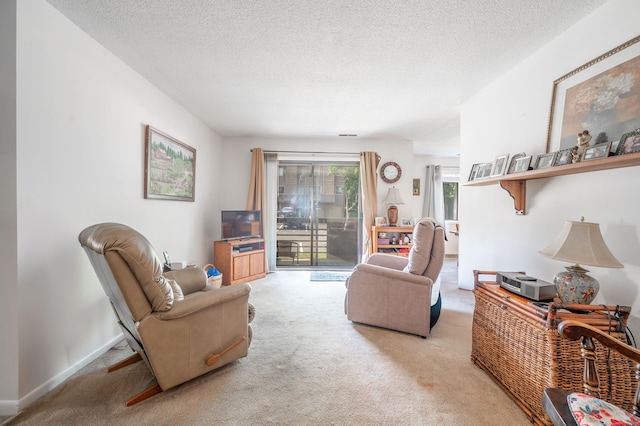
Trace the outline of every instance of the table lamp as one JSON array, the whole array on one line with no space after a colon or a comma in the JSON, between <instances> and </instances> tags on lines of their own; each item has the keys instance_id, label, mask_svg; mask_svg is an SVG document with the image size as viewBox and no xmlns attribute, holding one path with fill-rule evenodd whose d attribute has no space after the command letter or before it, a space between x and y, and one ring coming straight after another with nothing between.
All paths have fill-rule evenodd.
<instances>
[{"instance_id":1,"label":"table lamp","mask_svg":"<svg viewBox=\"0 0 640 426\"><path fill-rule=\"evenodd\" d=\"M566 221L560 233L546 248L538 252L543 256L558 260L574 263L574 265L565 267L566 271L555 274L553 282L558 295L564 304L590 304L599 291L599 284L596 279L586 274L588 270L582 268L579 264L608 268L623 268L624 266L615 258L606 245L600 231L599 224L595 223L584 222L584 216L580 222Z\"/></svg>"},{"instance_id":2,"label":"table lamp","mask_svg":"<svg viewBox=\"0 0 640 426\"><path fill-rule=\"evenodd\" d=\"M403 205L404 203L399 193L399 189L395 187L390 188L386 197L383 202L384 204L389 205L387 214L389 223L389 226L397 226L398 218L398 212L397 205Z\"/></svg>"}]
</instances>

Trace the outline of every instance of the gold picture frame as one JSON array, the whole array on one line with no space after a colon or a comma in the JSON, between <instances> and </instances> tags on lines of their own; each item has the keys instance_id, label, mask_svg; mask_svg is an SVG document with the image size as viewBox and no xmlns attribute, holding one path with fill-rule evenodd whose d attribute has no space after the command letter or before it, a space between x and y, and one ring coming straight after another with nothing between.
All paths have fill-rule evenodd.
<instances>
[{"instance_id":1,"label":"gold picture frame","mask_svg":"<svg viewBox=\"0 0 640 426\"><path fill-rule=\"evenodd\" d=\"M546 151L547 153L566 149L576 145L578 134L587 129L594 139L590 144L597 144L609 141L615 142L624 134L640 126L640 108L638 100L640 96L640 36L637 36L566 74L554 81L548 129Z\"/></svg>"},{"instance_id":2,"label":"gold picture frame","mask_svg":"<svg viewBox=\"0 0 640 426\"><path fill-rule=\"evenodd\" d=\"M159 199L183 201L195 201L195 181L196 153L195 149L148 125L145 130L145 142L144 199Z\"/></svg>"}]
</instances>

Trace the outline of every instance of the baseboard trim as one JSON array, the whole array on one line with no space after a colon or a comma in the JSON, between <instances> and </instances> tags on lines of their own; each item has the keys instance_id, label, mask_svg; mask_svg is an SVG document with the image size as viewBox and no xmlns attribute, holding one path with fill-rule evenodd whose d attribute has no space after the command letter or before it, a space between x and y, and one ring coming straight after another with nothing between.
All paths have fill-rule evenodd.
<instances>
[{"instance_id":1,"label":"baseboard trim","mask_svg":"<svg viewBox=\"0 0 640 426\"><path fill-rule=\"evenodd\" d=\"M15 416L18 412L19 401L15 400L0 400L0 416ZM0 425L4 423L0 421Z\"/></svg>"},{"instance_id":2,"label":"baseboard trim","mask_svg":"<svg viewBox=\"0 0 640 426\"><path fill-rule=\"evenodd\" d=\"M105 353L125 338L121 332L119 335L113 338L103 345L85 357L40 385L23 397L18 400L0 400L0 416L14 416L32 404L37 400L52 390L72 376L74 374Z\"/></svg>"}]
</instances>

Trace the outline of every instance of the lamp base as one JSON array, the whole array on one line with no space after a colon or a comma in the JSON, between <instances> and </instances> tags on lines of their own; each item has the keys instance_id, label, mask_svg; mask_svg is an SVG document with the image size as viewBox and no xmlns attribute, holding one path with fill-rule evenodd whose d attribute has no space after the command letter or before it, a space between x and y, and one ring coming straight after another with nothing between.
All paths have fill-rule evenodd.
<instances>
[{"instance_id":1,"label":"lamp base","mask_svg":"<svg viewBox=\"0 0 640 426\"><path fill-rule=\"evenodd\" d=\"M398 218L398 210L396 206L390 206L387 213L388 213L388 218L389 226L397 226Z\"/></svg>"},{"instance_id":2,"label":"lamp base","mask_svg":"<svg viewBox=\"0 0 640 426\"><path fill-rule=\"evenodd\" d=\"M587 270L577 265L566 267L566 271L560 272L555 275L553 282L559 297L564 304L590 304L596 296L599 290L599 282L594 278L586 274Z\"/></svg>"}]
</instances>

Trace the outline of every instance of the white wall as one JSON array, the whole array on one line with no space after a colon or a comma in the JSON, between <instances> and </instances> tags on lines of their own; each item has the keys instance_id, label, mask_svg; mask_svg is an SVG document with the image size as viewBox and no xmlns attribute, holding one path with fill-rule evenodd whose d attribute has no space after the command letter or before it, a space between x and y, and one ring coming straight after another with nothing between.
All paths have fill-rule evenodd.
<instances>
[{"instance_id":1,"label":"white wall","mask_svg":"<svg viewBox=\"0 0 640 426\"><path fill-rule=\"evenodd\" d=\"M2 271L2 296L0 296L0 355L0 415L4 411L15 411L17 398L18 374L18 331L16 326L18 315L16 301L18 292L17 283L17 238L16 223L17 219L16 198L16 73L15 65L16 49L16 1L0 1L0 64L0 183L0 257L0 271Z\"/></svg>"},{"instance_id":2,"label":"white wall","mask_svg":"<svg viewBox=\"0 0 640 426\"><path fill-rule=\"evenodd\" d=\"M222 167L225 178L225 187L221 188L222 194L221 209L244 209L249 185L249 174L251 163L251 154L250 149L256 147L276 151L329 152L352 153L358 153L362 151L375 151L381 156L380 165L390 161L398 163L402 170L402 178L394 184L388 184L378 179L378 216L387 216L387 207L382 202L386 196L389 188L396 186L400 191L402 197L406 204L398 206L399 218L414 216L413 204L411 203L412 191L413 161L412 142L408 141L373 139L325 139L319 140L263 138L247 138L225 137L223 141L223 155L226 160ZM354 158L359 161L357 154Z\"/></svg>"},{"instance_id":3,"label":"white wall","mask_svg":"<svg viewBox=\"0 0 640 426\"><path fill-rule=\"evenodd\" d=\"M512 199L498 185L479 187L461 187L460 218L461 225L459 282L462 288L473 288L472 270L524 270L529 274L548 281L566 266L561 262L544 258L537 253L555 237L566 220L578 220L583 215L587 221L597 222L611 251L625 265L625 269L606 269L591 267L591 275L600 280L602 288L594 303L630 305L634 307L630 323L633 333L639 334L640 239L638 227L640 223L640 198L633 186L640 176L640 167L628 168L528 181L527 186L527 211L525 216L515 216ZM553 81L559 77L624 42L638 35L637 17L640 12L640 3L635 0L612 0L578 23L552 42L479 93L463 106L461 121L461 176L465 177L474 163L492 161L496 156L524 151L535 156L545 152L547 127Z\"/></svg>"},{"instance_id":4,"label":"white wall","mask_svg":"<svg viewBox=\"0 0 640 426\"><path fill-rule=\"evenodd\" d=\"M168 250L174 259L192 260L204 265L212 260L212 242L219 226L219 173L221 161L221 138L93 40L43 0L21 0L17 5L17 201L8 199L18 211L13 226L17 231L17 245L12 248L17 255L17 296L9 289L9 302L18 308L18 347L11 343L14 339L9 335L10 352L16 350L20 362L8 365L19 374L17 388L14 380L0 380L0 409L8 412L14 404L23 408L109 347L119 335L112 311L92 269L77 240L78 232L92 224L107 221L121 222L130 225L148 237L158 251ZM185 202L143 199L144 127L147 123L196 148L196 202ZM5 324L13 324L11 311L2 311L1 318Z\"/></svg>"}]
</instances>

